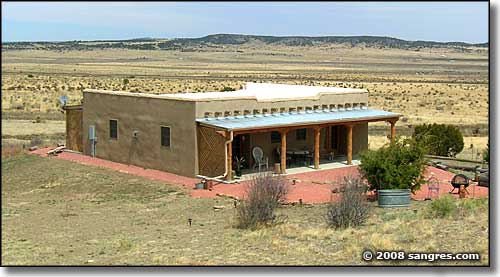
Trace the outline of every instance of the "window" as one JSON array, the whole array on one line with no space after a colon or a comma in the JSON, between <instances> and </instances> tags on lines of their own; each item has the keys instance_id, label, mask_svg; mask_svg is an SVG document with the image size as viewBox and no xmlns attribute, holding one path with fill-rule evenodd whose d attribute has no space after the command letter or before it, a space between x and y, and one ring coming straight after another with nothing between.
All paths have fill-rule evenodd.
<instances>
[{"instance_id":1,"label":"window","mask_svg":"<svg viewBox=\"0 0 500 277\"><path fill-rule=\"evenodd\" d=\"M273 131L271 133L271 143L280 143L281 141L281 134L279 132Z\"/></svg>"},{"instance_id":2,"label":"window","mask_svg":"<svg viewBox=\"0 0 500 277\"><path fill-rule=\"evenodd\" d=\"M305 128L301 129L297 129L296 132L296 140L306 140L306 137L307 129Z\"/></svg>"},{"instance_id":3,"label":"window","mask_svg":"<svg viewBox=\"0 0 500 277\"><path fill-rule=\"evenodd\" d=\"M161 126L161 146L168 147L170 147L170 127Z\"/></svg>"},{"instance_id":4,"label":"window","mask_svg":"<svg viewBox=\"0 0 500 277\"><path fill-rule=\"evenodd\" d=\"M117 122L117 120L110 120L109 122L110 138L113 139L117 139L118 135Z\"/></svg>"}]
</instances>

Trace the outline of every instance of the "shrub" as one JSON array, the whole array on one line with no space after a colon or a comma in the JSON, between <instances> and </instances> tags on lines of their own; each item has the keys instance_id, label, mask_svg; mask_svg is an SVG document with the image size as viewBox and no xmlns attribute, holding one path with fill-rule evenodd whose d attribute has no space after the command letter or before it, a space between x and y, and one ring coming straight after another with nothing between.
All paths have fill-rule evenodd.
<instances>
[{"instance_id":1,"label":"shrub","mask_svg":"<svg viewBox=\"0 0 500 277\"><path fill-rule=\"evenodd\" d=\"M419 190L422 183L424 183L423 173L426 165L425 157L425 153L422 147L412 139L401 140L401 139L384 146L377 150L368 150L361 153L360 158L361 163L359 167L362 174L368 181L370 185L369 190L392 189L409 189L413 192Z\"/></svg>"},{"instance_id":2,"label":"shrub","mask_svg":"<svg viewBox=\"0 0 500 277\"><path fill-rule=\"evenodd\" d=\"M36 136L34 137L32 137L30 141L30 147L36 146L40 146L43 142L43 141L40 137Z\"/></svg>"},{"instance_id":3,"label":"shrub","mask_svg":"<svg viewBox=\"0 0 500 277\"><path fill-rule=\"evenodd\" d=\"M234 91L235 91L235 89L231 87L224 86L221 91L221 92Z\"/></svg>"},{"instance_id":4,"label":"shrub","mask_svg":"<svg viewBox=\"0 0 500 277\"><path fill-rule=\"evenodd\" d=\"M358 178L345 177L341 185L341 191L343 191L339 200L331 203L328 207L326 218L327 219L327 223L330 227L339 228L344 228L358 226L365 222L369 213L369 208L365 193L368 187Z\"/></svg>"},{"instance_id":5,"label":"shrub","mask_svg":"<svg viewBox=\"0 0 500 277\"><path fill-rule=\"evenodd\" d=\"M453 216L458 218L462 218L470 215L474 213L479 210L488 210L488 198L480 198L474 199L470 198L464 199L456 199L449 195L446 195L432 201L428 208L428 217L433 218L443 218Z\"/></svg>"},{"instance_id":6,"label":"shrub","mask_svg":"<svg viewBox=\"0 0 500 277\"><path fill-rule=\"evenodd\" d=\"M449 216L456 212L457 208L457 206L453 197L449 195L445 195L432 201L430 206L431 208L431 212L434 217L441 217L441 218Z\"/></svg>"},{"instance_id":7,"label":"shrub","mask_svg":"<svg viewBox=\"0 0 500 277\"><path fill-rule=\"evenodd\" d=\"M276 222L276 218L275 211L280 202L284 201L289 189L288 183L286 181L283 177L273 176L269 173L263 173L256 176L248 185L246 189L246 198L237 208L237 213L238 227L254 229L262 225L271 224Z\"/></svg>"},{"instance_id":8,"label":"shrub","mask_svg":"<svg viewBox=\"0 0 500 277\"><path fill-rule=\"evenodd\" d=\"M123 80L123 85L125 85L129 84L129 80L126 78L124 79Z\"/></svg>"},{"instance_id":9,"label":"shrub","mask_svg":"<svg viewBox=\"0 0 500 277\"><path fill-rule=\"evenodd\" d=\"M2 159L5 159L11 157L17 156L24 152L23 149L24 148L20 145L12 144L5 144L7 145L2 145L2 149L1 151L2 155Z\"/></svg>"},{"instance_id":10,"label":"shrub","mask_svg":"<svg viewBox=\"0 0 500 277\"><path fill-rule=\"evenodd\" d=\"M418 142L425 146L425 148L428 154L442 156L454 156L462 151L464 147L463 137L459 129L453 125L437 124L425 124L416 126L412 137Z\"/></svg>"},{"instance_id":11,"label":"shrub","mask_svg":"<svg viewBox=\"0 0 500 277\"><path fill-rule=\"evenodd\" d=\"M487 163L489 163L489 158L490 160L489 153L489 143L488 141L487 146L483 153L483 161Z\"/></svg>"}]
</instances>

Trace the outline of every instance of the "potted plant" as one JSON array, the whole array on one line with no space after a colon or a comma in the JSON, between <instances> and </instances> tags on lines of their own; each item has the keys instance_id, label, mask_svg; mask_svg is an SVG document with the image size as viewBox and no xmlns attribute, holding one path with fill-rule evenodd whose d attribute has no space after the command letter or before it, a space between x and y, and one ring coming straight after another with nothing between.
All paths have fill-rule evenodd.
<instances>
[{"instance_id":1,"label":"potted plant","mask_svg":"<svg viewBox=\"0 0 500 277\"><path fill-rule=\"evenodd\" d=\"M235 166L235 175L237 176L241 176L242 174L241 169L242 169L245 162L245 161L244 157L236 157L234 158Z\"/></svg>"},{"instance_id":2,"label":"potted plant","mask_svg":"<svg viewBox=\"0 0 500 277\"><path fill-rule=\"evenodd\" d=\"M410 193L414 193L419 190L421 185L425 180L423 176L426 164L424 148L419 145L415 140L409 139L395 141L386 145L377 150L368 150L360 154L360 171L369 183L369 189L377 192L379 207L407 207L410 203Z\"/></svg>"}]
</instances>

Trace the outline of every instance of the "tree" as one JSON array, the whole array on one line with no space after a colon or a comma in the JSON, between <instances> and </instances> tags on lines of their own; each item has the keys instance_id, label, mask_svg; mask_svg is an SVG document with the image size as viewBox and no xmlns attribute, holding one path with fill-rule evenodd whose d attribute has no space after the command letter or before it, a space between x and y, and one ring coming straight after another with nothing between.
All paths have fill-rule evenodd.
<instances>
[{"instance_id":1,"label":"tree","mask_svg":"<svg viewBox=\"0 0 500 277\"><path fill-rule=\"evenodd\" d=\"M483 153L483 158L484 162L490 163L489 162L490 159L489 154L489 143L488 141L487 146Z\"/></svg>"},{"instance_id":2,"label":"tree","mask_svg":"<svg viewBox=\"0 0 500 277\"><path fill-rule=\"evenodd\" d=\"M369 190L394 189L409 189L413 192L419 191L421 185L424 181L423 173L426 165L425 155L425 151L418 142L412 139L408 139L402 140L401 139L384 146L377 150L367 150L360 154L360 170L363 176L367 180L370 185Z\"/></svg>"},{"instance_id":3,"label":"tree","mask_svg":"<svg viewBox=\"0 0 500 277\"><path fill-rule=\"evenodd\" d=\"M432 124L425 124L416 126L412 137L419 143L424 146L425 149L428 154L442 156L447 156L452 157L459 153L463 150L464 146L463 136L460 131L456 126L443 124Z\"/></svg>"}]
</instances>

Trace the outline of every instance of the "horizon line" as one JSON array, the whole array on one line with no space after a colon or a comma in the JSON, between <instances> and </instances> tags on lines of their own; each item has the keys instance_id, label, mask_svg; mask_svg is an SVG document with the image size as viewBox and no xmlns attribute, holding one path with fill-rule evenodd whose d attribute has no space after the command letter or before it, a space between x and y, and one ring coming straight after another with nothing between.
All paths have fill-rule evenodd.
<instances>
[{"instance_id":1,"label":"horizon line","mask_svg":"<svg viewBox=\"0 0 500 277\"><path fill-rule=\"evenodd\" d=\"M406 39L384 35L275 35L253 34L231 33L214 33L195 37L142 37L122 38L100 39L86 40L82 39L60 40L17 40L3 41L0 43L37 43L35 42L44 43L49 43L70 42L74 41L87 42L105 42L137 40L160 40L164 39L168 40L183 39L192 39L203 38L208 36L221 35L231 35L254 36L258 36L279 37L283 38L290 37L315 38L330 37L370 37L389 38L401 40L409 42L425 42L448 43L462 43L474 45L479 44L489 44L489 41L481 42L452 41L447 41L425 40L420 39L414 40Z\"/></svg>"}]
</instances>

